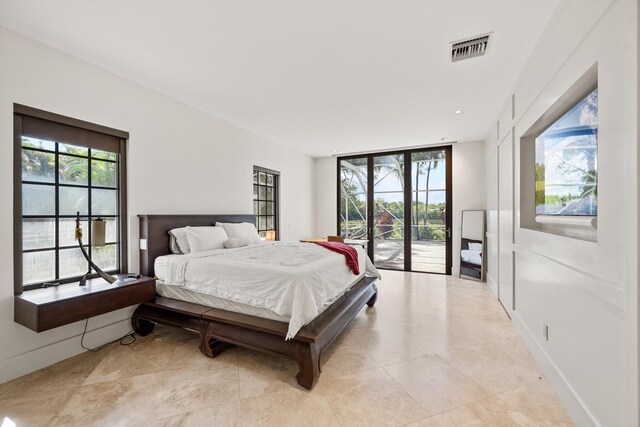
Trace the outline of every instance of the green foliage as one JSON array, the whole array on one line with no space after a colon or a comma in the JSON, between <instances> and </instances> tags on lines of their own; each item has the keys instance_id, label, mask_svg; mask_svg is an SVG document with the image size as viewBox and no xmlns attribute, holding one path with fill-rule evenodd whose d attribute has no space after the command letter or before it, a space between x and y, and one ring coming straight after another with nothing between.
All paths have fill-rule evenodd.
<instances>
[{"instance_id":1,"label":"green foliage","mask_svg":"<svg viewBox=\"0 0 640 427\"><path fill-rule=\"evenodd\" d=\"M543 205L546 203L545 198L545 164L535 163L535 206Z\"/></svg>"},{"instance_id":2,"label":"green foliage","mask_svg":"<svg viewBox=\"0 0 640 427\"><path fill-rule=\"evenodd\" d=\"M64 148L64 153L58 154L58 178L61 183L70 183L86 185L88 183L89 161L91 161L91 171L92 185L111 187L116 187L116 164L96 159L89 160L87 148L60 144L61 149ZM23 139L22 144L24 148L22 152L22 174L24 179L45 182L54 182L56 173L56 153L47 151L37 151L29 148L43 149L42 144L38 145L32 139ZM104 158L115 156L115 153L97 152ZM72 156L67 154L81 155L85 157Z\"/></svg>"}]
</instances>

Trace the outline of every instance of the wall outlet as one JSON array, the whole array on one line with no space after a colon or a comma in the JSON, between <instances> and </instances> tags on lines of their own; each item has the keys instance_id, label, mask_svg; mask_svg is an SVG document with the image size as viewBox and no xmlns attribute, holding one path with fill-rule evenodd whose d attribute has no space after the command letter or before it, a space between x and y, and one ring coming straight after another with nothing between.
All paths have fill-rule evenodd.
<instances>
[{"instance_id":1,"label":"wall outlet","mask_svg":"<svg viewBox=\"0 0 640 427\"><path fill-rule=\"evenodd\" d=\"M546 340L544 341L549 341L549 327L545 322L543 325L543 338Z\"/></svg>"}]
</instances>

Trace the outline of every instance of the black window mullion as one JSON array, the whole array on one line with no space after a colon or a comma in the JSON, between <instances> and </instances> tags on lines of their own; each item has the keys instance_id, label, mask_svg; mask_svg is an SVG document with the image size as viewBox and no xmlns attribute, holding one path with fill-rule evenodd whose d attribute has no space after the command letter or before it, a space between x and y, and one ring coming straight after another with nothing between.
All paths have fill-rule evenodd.
<instances>
[{"instance_id":1,"label":"black window mullion","mask_svg":"<svg viewBox=\"0 0 640 427\"><path fill-rule=\"evenodd\" d=\"M411 151L406 151L403 153L404 165L404 184L405 188L403 188L404 206L404 271L411 271L412 267L412 242L413 238L412 233L412 217L413 213L412 204L412 174L413 160Z\"/></svg>"},{"instance_id":2,"label":"black window mullion","mask_svg":"<svg viewBox=\"0 0 640 427\"><path fill-rule=\"evenodd\" d=\"M121 206L120 205L121 200L120 193L120 162L118 162L120 154L116 154L116 171L117 175L116 182L116 214L119 215ZM118 220L119 216L116 216L115 227L116 227L115 234L116 245L120 243L120 221ZM121 255L117 245L116 247L116 268L120 270L121 262Z\"/></svg>"},{"instance_id":3,"label":"black window mullion","mask_svg":"<svg viewBox=\"0 0 640 427\"><path fill-rule=\"evenodd\" d=\"M56 141L55 146L55 215L54 235L55 249L55 278L57 281L60 277L60 266L59 243L59 220L60 222L59 213L60 215L59 206L59 177L60 173L59 166L59 145Z\"/></svg>"},{"instance_id":4,"label":"black window mullion","mask_svg":"<svg viewBox=\"0 0 640 427\"><path fill-rule=\"evenodd\" d=\"M87 233L88 237L85 244L88 248L88 254L91 259L93 255L93 248L91 244L91 237L92 229L91 225L92 215L92 166L91 157L92 151L89 147L88 152L88 175L87 179L88 187L87 185L88 199L88 207L87 211L88 215L87 228ZM91 268L87 262L87 272Z\"/></svg>"}]
</instances>

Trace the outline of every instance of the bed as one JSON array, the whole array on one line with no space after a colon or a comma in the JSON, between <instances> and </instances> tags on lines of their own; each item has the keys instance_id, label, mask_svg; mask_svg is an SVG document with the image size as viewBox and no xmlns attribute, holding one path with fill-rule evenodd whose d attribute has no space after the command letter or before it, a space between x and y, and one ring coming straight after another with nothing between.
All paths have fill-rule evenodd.
<instances>
[{"instance_id":1,"label":"bed","mask_svg":"<svg viewBox=\"0 0 640 427\"><path fill-rule=\"evenodd\" d=\"M366 305L372 307L377 300L376 271L361 248L359 254L360 274L345 273L344 257L314 244L304 243L274 243L258 244L236 249L219 249L187 255L171 255L167 232L175 227L196 226L210 226L219 222L230 223L255 222L254 215L140 215L139 219L140 233L140 274L157 278L157 295L155 299L139 306L132 316L132 326L137 333L144 336L151 333L156 323L174 326L198 333L201 338L199 350L208 357L215 357L230 344L281 355L294 359L300 368L296 378L301 386L311 389L320 375L320 354L334 340L353 317ZM336 257L342 257L342 264L336 264ZM365 270L375 275L365 275Z\"/></svg>"}]
</instances>

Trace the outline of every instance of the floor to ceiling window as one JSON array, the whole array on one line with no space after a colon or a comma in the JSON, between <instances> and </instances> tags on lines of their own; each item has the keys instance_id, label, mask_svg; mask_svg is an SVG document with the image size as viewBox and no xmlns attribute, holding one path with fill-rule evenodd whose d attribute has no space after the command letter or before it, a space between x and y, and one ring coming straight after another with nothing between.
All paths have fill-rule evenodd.
<instances>
[{"instance_id":1,"label":"floor to ceiling window","mask_svg":"<svg viewBox=\"0 0 640 427\"><path fill-rule=\"evenodd\" d=\"M434 148L342 157L338 159L338 192L339 198L338 233L346 238L369 240L368 253L378 268L447 274L451 274L451 147Z\"/></svg>"}]
</instances>

